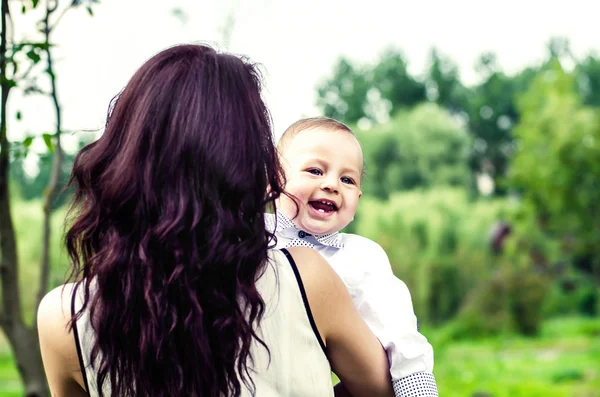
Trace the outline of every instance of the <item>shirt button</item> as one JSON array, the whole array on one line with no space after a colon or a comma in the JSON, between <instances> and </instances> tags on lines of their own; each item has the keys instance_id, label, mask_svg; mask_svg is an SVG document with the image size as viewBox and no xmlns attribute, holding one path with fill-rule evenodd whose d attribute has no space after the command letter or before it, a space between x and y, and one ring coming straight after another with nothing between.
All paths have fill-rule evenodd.
<instances>
[{"instance_id":1,"label":"shirt button","mask_svg":"<svg viewBox=\"0 0 600 397\"><path fill-rule=\"evenodd\" d=\"M298 237L301 238L305 238L307 235L307 233L303 231L299 231L298 233Z\"/></svg>"}]
</instances>

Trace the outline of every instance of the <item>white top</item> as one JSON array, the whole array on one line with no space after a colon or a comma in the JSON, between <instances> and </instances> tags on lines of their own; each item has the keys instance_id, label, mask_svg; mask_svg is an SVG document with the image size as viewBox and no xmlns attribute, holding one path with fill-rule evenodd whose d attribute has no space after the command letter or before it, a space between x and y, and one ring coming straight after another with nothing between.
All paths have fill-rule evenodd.
<instances>
[{"instance_id":1,"label":"white top","mask_svg":"<svg viewBox=\"0 0 600 397\"><path fill-rule=\"evenodd\" d=\"M272 250L269 254L270 260L265 272L257 282L257 288L265 302L265 314L258 328L257 333L270 349L270 357L264 348L254 340L250 352L254 360L253 364L248 366L256 387L256 396L265 397L277 397L286 396L295 397L334 396L330 365L324 352L324 345L316 329L301 280L293 259L288 260L283 252ZM96 385L96 373L90 364L91 351L94 334L89 322L89 314L86 310L82 317L77 321L74 333L86 387L91 397L98 396ZM72 309L77 310L82 306L83 288L78 288ZM251 394L242 383L242 396L249 397ZM110 386L105 384L105 395L110 395Z\"/></svg>"},{"instance_id":2,"label":"white top","mask_svg":"<svg viewBox=\"0 0 600 397\"><path fill-rule=\"evenodd\" d=\"M276 216L272 214L266 214L266 225L268 230L274 232L277 240L275 248L298 246L311 247L320 253L330 264L344 282L358 311L372 331L377 336L387 353L396 396L437 396L437 386L432 373L434 364L433 349L427 340L419 331L410 293L406 285L394 275L387 255L380 245L371 240L354 234L336 233L320 236L313 236L297 228L291 220L279 211Z\"/></svg>"}]
</instances>

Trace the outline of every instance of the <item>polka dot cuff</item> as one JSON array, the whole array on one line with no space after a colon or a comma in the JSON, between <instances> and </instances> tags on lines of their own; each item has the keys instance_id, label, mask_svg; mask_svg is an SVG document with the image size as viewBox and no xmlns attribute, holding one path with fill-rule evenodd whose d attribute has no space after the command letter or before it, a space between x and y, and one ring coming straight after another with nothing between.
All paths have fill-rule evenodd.
<instances>
[{"instance_id":1,"label":"polka dot cuff","mask_svg":"<svg viewBox=\"0 0 600 397\"><path fill-rule=\"evenodd\" d=\"M438 392L436 382L433 374L426 372L417 372L401 379L393 381L394 392L396 397L438 397Z\"/></svg>"}]
</instances>

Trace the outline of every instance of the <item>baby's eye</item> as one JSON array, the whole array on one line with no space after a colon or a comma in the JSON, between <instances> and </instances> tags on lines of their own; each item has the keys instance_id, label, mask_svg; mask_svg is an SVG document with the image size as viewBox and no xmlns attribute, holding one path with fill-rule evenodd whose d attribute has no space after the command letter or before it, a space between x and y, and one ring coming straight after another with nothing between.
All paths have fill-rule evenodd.
<instances>
[{"instance_id":1,"label":"baby's eye","mask_svg":"<svg viewBox=\"0 0 600 397\"><path fill-rule=\"evenodd\" d=\"M342 183L347 184L349 184L354 185L355 183L353 179L348 177L342 177L341 179Z\"/></svg>"},{"instance_id":2,"label":"baby's eye","mask_svg":"<svg viewBox=\"0 0 600 397\"><path fill-rule=\"evenodd\" d=\"M322 175L322 174L321 170L313 168L314 169L309 169L306 171L314 175Z\"/></svg>"}]
</instances>

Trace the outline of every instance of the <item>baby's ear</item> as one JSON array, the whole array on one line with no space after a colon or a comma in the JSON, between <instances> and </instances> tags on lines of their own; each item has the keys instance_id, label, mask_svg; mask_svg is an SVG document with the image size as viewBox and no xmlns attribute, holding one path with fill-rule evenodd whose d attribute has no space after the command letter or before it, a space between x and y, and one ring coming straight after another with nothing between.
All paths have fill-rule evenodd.
<instances>
[{"instance_id":1,"label":"baby's ear","mask_svg":"<svg viewBox=\"0 0 600 397\"><path fill-rule=\"evenodd\" d=\"M358 197L360 198L362 195L363 194L362 191L359 190Z\"/></svg>"}]
</instances>

